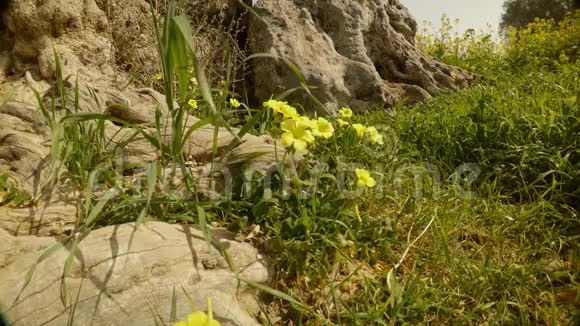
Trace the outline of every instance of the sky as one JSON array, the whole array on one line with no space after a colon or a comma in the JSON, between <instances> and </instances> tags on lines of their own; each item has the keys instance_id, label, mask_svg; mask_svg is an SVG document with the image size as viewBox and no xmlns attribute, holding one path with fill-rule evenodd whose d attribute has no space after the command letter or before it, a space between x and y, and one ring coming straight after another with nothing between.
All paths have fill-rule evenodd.
<instances>
[{"instance_id":1,"label":"sky","mask_svg":"<svg viewBox=\"0 0 580 326\"><path fill-rule=\"evenodd\" d=\"M460 18L459 31L460 33L472 27L477 30L481 29L488 31L487 24L491 24L493 31L497 31L501 15L503 11L502 6L504 0L400 0L411 12L419 24L420 28L424 26L423 21L427 20L434 23L435 27L440 26L439 22L442 15L447 14L452 20Z\"/></svg>"}]
</instances>

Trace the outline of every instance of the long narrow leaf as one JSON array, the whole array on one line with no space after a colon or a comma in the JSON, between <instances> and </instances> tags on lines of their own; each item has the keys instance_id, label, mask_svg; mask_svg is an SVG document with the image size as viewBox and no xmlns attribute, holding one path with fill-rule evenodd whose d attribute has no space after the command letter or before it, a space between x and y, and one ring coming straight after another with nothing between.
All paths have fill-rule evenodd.
<instances>
[{"instance_id":1,"label":"long narrow leaf","mask_svg":"<svg viewBox=\"0 0 580 326\"><path fill-rule=\"evenodd\" d=\"M115 197L117 194L112 191L108 191L102 198L101 197L97 203L90 212L84 224L87 228L91 228L96 219L101 213L108 201Z\"/></svg>"},{"instance_id":2,"label":"long narrow leaf","mask_svg":"<svg viewBox=\"0 0 580 326\"><path fill-rule=\"evenodd\" d=\"M209 246L211 243L211 236L210 238L207 222L207 217L204 208L199 205L197 205L198 218L200 227L204 237Z\"/></svg>"},{"instance_id":3,"label":"long narrow leaf","mask_svg":"<svg viewBox=\"0 0 580 326\"><path fill-rule=\"evenodd\" d=\"M213 113L217 113L217 109L213 100L211 93L211 87L210 87L205 74L204 69L201 64L197 58L196 52L193 46L194 43L192 37L193 33L189 24L186 17L182 16L175 16L177 17L172 17L172 21L175 25L176 29L175 30L180 32L188 47L191 58L195 67L197 82L198 80L199 89L204 99L210 107Z\"/></svg>"}]
</instances>

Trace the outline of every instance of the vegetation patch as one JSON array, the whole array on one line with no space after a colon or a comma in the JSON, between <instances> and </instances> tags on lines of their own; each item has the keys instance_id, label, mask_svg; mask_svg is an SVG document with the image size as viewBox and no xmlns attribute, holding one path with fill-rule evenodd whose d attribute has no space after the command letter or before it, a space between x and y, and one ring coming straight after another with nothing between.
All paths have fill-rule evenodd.
<instances>
[{"instance_id":1,"label":"vegetation patch","mask_svg":"<svg viewBox=\"0 0 580 326\"><path fill-rule=\"evenodd\" d=\"M212 88L196 58L187 22L170 4L163 22L155 20L154 30L159 38L161 73L153 78L167 93L168 117L156 112L156 133L144 130L108 114L56 113L56 98L66 107L65 77L58 68L53 107L39 104L53 133L52 159L63 167L54 177L78 188L80 212L75 233L83 235L103 225L154 220L198 224L211 244L210 226L225 226L261 248L272 258L277 274L272 286L252 284L267 294L271 302L261 322L274 323L268 316L281 314L281 323L353 325L390 324L570 324L577 320L580 294L580 103L580 62L578 54L580 18L570 17L559 23L541 19L520 30L512 30L500 44L472 31L454 39L447 24L442 28L443 38L425 35L418 40L422 50L449 64L457 65L481 75L480 81L468 88L416 105L399 104L394 110L356 114L344 107L336 117L322 117L281 98L268 99L259 107L250 107L232 90L230 77ZM217 148L218 128L234 130L239 142L246 134L267 135L284 150L274 166L257 179L241 159L223 168L221 160L233 147ZM237 177L210 194L200 194L191 167L193 163L182 153L189 134L210 123L215 127L210 185L229 174ZM155 146L159 160L141 167L115 167L114 149L128 145L129 139L113 143L104 133L104 124L113 122L131 129ZM28 201L0 176L0 203ZM192 314L190 325L217 324L210 315ZM165 143L161 120L168 118L171 140ZM194 125L187 124L188 112L194 112L202 119ZM125 172L140 169L137 182L129 182ZM173 178L180 178L184 188L165 187ZM288 164L287 158L301 155L299 164Z\"/></svg>"}]
</instances>

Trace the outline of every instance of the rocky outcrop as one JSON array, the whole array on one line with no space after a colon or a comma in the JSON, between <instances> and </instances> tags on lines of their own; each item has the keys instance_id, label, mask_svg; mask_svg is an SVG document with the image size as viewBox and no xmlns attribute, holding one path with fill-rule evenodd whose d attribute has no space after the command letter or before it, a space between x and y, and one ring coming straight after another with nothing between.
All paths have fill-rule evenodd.
<instances>
[{"instance_id":1,"label":"rocky outcrop","mask_svg":"<svg viewBox=\"0 0 580 326\"><path fill-rule=\"evenodd\" d=\"M250 245L232 240L234 236L226 231L213 230L214 243L211 247L205 240L201 232L187 226L174 225L158 222L150 222L137 228L132 224L105 227L92 232L73 249L73 241L59 242L53 238L37 237L13 237L0 228L0 304L11 325L66 325L71 318L75 325L112 326L119 325L150 325L169 324L171 313L173 291L175 291L177 317L183 319L193 311L205 311L208 296L212 298L214 315L223 325L259 325L253 318L260 311L255 302L256 291L237 279L216 246L227 249L238 271L243 278L260 283L267 282L270 276L263 257ZM63 276L64 267L71 253L73 257L67 274ZM57 248L49 256L42 257L48 248ZM28 283L26 276L31 270L32 276ZM193 302L191 307L185 292L190 296Z\"/></svg>"},{"instance_id":2,"label":"rocky outcrop","mask_svg":"<svg viewBox=\"0 0 580 326\"><path fill-rule=\"evenodd\" d=\"M141 134L132 136L137 128L151 134L156 134L155 116L157 109L162 113L160 142L167 145L172 139L170 115L163 95L150 88L136 88L130 82L130 76L118 69L131 61L119 52L128 51L139 64L150 65L158 53L154 43L150 44L152 36L146 26L150 26L152 19L148 3L143 0L119 1L50 1L38 3L26 0L13 2L5 16L8 36L4 36L0 64L0 108L0 174L9 173L20 188L35 194L54 186L48 182L47 166L50 162L51 130L38 108L39 103L32 90L36 90L48 108L52 107L54 94L56 98L55 109L62 114L79 110L83 112L104 113L132 123L130 128L107 122L106 131L111 147L131 137L132 141L122 148L123 160L126 166L156 161L159 157L159 150ZM239 130L220 128L217 141L218 160L227 166L229 162L244 163L248 168L263 172L276 161L276 157L282 157L282 145L277 148L271 138L246 135L240 140L236 139ZM192 133L183 149L183 154L196 168L192 171L194 175L204 175L213 158L214 126L205 126ZM69 77L64 90L68 98L66 107L60 104L60 95L53 81L56 71L55 52L60 56L63 76ZM188 115L184 129L192 126L200 120ZM79 107L74 107L77 81ZM140 49L135 49L141 41L146 38ZM227 153L223 152L226 147L232 150Z\"/></svg>"},{"instance_id":3,"label":"rocky outcrop","mask_svg":"<svg viewBox=\"0 0 580 326\"><path fill-rule=\"evenodd\" d=\"M405 98L412 102L424 100L440 92L466 86L473 76L461 69L440 63L420 52L415 46L416 23L407 9L397 0L366 0L362 1L340 0L257 0L254 9L260 17L254 16L250 24L249 41L251 52L268 54L289 59L299 68L313 95L331 110L344 105L361 110L371 107L392 107L396 102ZM257 97L264 98L301 86L296 76L284 61L267 58L255 58L252 66L255 80L254 90ZM295 93L293 98L312 107L317 107L305 91Z\"/></svg>"},{"instance_id":4,"label":"rocky outcrop","mask_svg":"<svg viewBox=\"0 0 580 326\"><path fill-rule=\"evenodd\" d=\"M264 53L289 59L299 68L315 98L332 108L348 105L354 108L391 107L398 101L405 98L412 102L426 99L440 92L466 86L474 76L458 68L440 63L420 52L415 46L416 22L399 0L332 1L324 0L311 1L301 0L252 1L254 13L245 15L251 19L241 19L239 15L245 10L236 0L215 0L208 2L184 2L183 11L195 17L194 37L203 61L209 64L213 77L221 74L210 66L227 65L214 61L223 56L216 52L223 50L222 32L233 20L241 34L237 41L248 44L250 53L257 54ZM143 0L120 1L114 0L69 1L70 6L57 1L46 2L30 11L32 1L14 1L5 21L9 34L10 69L15 75L29 70L36 80L54 77L53 48L61 54L68 72L76 72L79 67L92 74L96 71L113 76L117 85L125 85L124 72L130 71L134 80L144 81L158 71L157 48L151 25L152 19L148 3ZM270 58L255 58L249 61L252 73L250 89L257 99L264 99L302 85L283 61ZM305 92L296 91L293 98L310 108L315 106L310 96ZM237 58L234 69L244 69L244 63ZM232 49L240 52L245 48L245 44L239 44Z\"/></svg>"}]
</instances>

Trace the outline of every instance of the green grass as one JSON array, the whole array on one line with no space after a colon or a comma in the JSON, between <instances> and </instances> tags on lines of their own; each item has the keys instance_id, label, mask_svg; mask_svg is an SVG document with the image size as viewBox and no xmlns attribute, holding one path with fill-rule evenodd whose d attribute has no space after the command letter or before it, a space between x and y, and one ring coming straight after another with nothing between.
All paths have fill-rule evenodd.
<instances>
[{"instance_id":1,"label":"green grass","mask_svg":"<svg viewBox=\"0 0 580 326\"><path fill-rule=\"evenodd\" d=\"M442 43L433 48L440 58L495 77L453 94L441 95L431 101L411 107L400 104L390 113L378 112L353 117L353 121L377 127L386 139L382 146L359 139L351 128L335 126L336 132L330 139L317 139L285 188L281 174L273 172L269 189L262 180L254 180L251 187L235 187L231 196L215 201L199 196L185 200L154 191L163 178L161 167L172 163L183 164L182 148L189 132L184 123L188 100L197 99L205 122L211 122L216 128L238 123L244 133L280 135L269 111L262 115L264 108L245 108L235 111L228 105L228 80L218 89L211 88L189 45L187 22L169 6L163 28L156 22L172 138L166 146L161 145L160 137L126 124L157 146L161 160L146 167L146 179L141 191L120 186L112 153L124 144L123 139L113 143L104 137L104 124L111 116L78 113L78 97L67 97L62 76L57 69L57 88L52 107L40 106L53 131L52 159L60 164L55 170L55 182L68 182L80 191L78 231L86 233L95 227L151 219L197 224L204 230L211 221L243 233L256 223L266 233L256 242L272 257L278 274L272 288L251 284L271 294L272 306L282 306L283 318L304 324L380 325L391 324L572 324L579 307L580 285L580 218L580 61L551 58L552 65L514 63L500 53L489 52L489 38L470 39L466 55L444 56ZM379 186L354 193L354 167L364 167L372 172ZM96 196L93 188L107 184L118 191L114 197ZM194 67L199 87L191 90L189 67ZM71 109L60 116L56 102ZM185 168L188 190L195 190Z\"/></svg>"}]
</instances>

